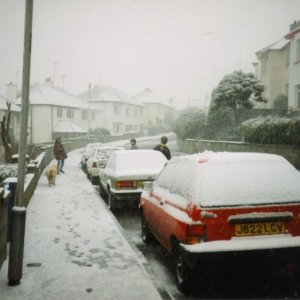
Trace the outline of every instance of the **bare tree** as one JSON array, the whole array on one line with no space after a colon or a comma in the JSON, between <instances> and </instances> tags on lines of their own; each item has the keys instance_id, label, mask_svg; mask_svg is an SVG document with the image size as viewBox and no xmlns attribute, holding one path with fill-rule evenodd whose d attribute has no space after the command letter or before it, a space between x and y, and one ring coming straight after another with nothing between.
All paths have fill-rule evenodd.
<instances>
[{"instance_id":1,"label":"bare tree","mask_svg":"<svg viewBox=\"0 0 300 300\"><path fill-rule=\"evenodd\" d=\"M10 131L9 133L11 114L11 103L7 102L6 101L7 107L7 114L3 116L3 118L1 122L1 136L2 144L4 148L4 159L6 163L11 163L12 161L12 155L16 153L17 151L17 145L15 141L10 137Z\"/></svg>"}]
</instances>

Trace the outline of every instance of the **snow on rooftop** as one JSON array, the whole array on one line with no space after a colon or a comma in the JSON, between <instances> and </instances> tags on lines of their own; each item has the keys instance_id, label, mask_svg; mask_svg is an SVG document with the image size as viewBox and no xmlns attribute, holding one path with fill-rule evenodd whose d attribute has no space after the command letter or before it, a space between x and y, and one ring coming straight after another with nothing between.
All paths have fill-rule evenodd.
<instances>
[{"instance_id":1,"label":"snow on rooftop","mask_svg":"<svg viewBox=\"0 0 300 300\"><path fill-rule=\"evenodd\" d=\"M283 38L278 41L277 41L266 47L256 52L256 55L259 57L263 54L267 52L267 51L274 50L280 50L286 46L289 42L289 41L284 38Z\"/></svg>"},{"instance_id":2,"label":"snow on rooftop","mask_svg":"<svg viewBox=\"0 0 300 300\"><path fill-rule=\"evenodd\" d=\"M145 89L145 90L131 97L133 101L141 104L154 103L158 103L169 106L171 105L169 104L164 103L167 101L164 101L158 97L148 88Z\"/></svg>"},{"instance_id":3,"label":"snow on rooftop","mask_svg":"<svg viewBox=\"0 0 300 300\"><path fill-rule=\"evenodd\" d=\"M78 126L69 120L59 120L54 129L54 133L87 133L87 131Z\"/></svg>"},{"instance_id":4,"label":"snow on rooftop","mask_svg":"<svg viewBox=\"0 0 300 300\"><path fill-rule=\"evenodd\" d=\"M30 91L29 100L31 105L51 105L67 107L82 108L87 109L89 108L87 103L83 101L78 97L67 92L60 88L51 86L51 85L46 83L44 84L39 83L35 83L30 86ZM21 96L17 100L17 104L21 104Z\"/></svg>"},{"instance_id":5,"label":"snow on rooftop","mask_svg":"<svg viewBox=\"0 0 300 300\"><path fill-rule=\"evenodd\" d=\"M100 102L117 102L128 103L134 105L140 105L135 103L134 103L130 97L124 93L117 89L109 86L103 85L96 85L91 91L87 91L79 95L80 98L93 103Z\"/></svg>"},{"instance_id":6,"label":"snow on rooftop","mask_svg":"<svg viewBox=\"0 0 300 300\"><path fill-rule=\"evenodd\" d=\"M7 106L6 102L10 102L7 98L1 95L0 96L0 110L7 110ZM11 111L19 112L21 111L21 107L17 105L16 105L13 103L11 103Z\"/></svg>"}]
</instances>

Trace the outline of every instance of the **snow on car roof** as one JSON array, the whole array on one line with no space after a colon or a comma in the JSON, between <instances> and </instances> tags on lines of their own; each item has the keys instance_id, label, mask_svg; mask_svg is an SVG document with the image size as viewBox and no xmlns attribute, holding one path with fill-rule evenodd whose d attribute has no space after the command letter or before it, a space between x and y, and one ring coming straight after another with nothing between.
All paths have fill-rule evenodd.
<instances>
[{"instance_id":1,"label":"snow on car roof","mask_svg":"<svg viewBox=\"0 0 300 300\"><path fill-rule=\"evenodd\" d=\"M160 171L167 161L166 157L159 151L153 150L117 150L114 154L116 161L116 168L117 172L121 174L126 173L134 174L137 170L141 171L142 170L146 172L149 171L157 173L159 171Z\"/></svg>"},{"instance_id":2,"label":"snow on car roof","mask_svg":"<svg viewBox=\"0 0 300 300\"><path fill-rule=\"evenodd\" d=\"M261 153L240 153L218 152L205 152L178 158L195 161L198 167L197 174L192 179L195 187L193 193L195 199L201 206L207 207L239 206L243 205L248 206L265 204L269 205L279 203L293 203L300 202L300 173L284 158L278 155Z\"/></svg>"}]
</instances>

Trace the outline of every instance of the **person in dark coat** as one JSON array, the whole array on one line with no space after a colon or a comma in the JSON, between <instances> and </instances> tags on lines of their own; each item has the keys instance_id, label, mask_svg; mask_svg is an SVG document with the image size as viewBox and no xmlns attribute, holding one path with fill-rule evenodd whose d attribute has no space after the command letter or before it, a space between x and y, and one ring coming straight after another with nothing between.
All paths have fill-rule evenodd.
<instances>
[{"instance_id":1,"label":"person in dark coat","mask_svg":"<svg viewBox=\"0 0 300 300\"><path fill-rule=\"evenodd\" d=\"M57 161L57 167L58 175L61 171L61 173L65 173L63 170L64 164L64 160L65 160L67 156L64 148L61 142L61 138L59 137L57 137L55 142L53 150L55 158Z\"/></svg>"},{"instance_id":2,"label":"person in dark coat","mask_svg":"<svg viewBox=\"0 0 300 300\"><path fill-rule=\"evenodd\" d=\"M131 146L130 150L131 148L131 150L138 149L138 146L136 144L136 139L132 138L130 141Z\"/></svg>"},{"instance_id":3,"label":"person in dark coat","mask_svg":"<svg viewBox=\"0 0 300 300\"><path fill-rule=\"evenodd\" d=\"M171 154L170 150L166 145L168 141L168 138L166 136L162 136L161 139L161 140L160 144L159 144L153 148L153 150L157 150L162 152L169 161L171 158Z\"/></svg>"}]
</instances>

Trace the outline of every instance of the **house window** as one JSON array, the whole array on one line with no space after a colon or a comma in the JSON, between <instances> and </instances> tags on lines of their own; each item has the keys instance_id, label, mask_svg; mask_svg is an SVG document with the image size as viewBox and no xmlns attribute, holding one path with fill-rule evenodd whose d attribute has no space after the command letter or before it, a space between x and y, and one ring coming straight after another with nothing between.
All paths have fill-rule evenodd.
<instances>
[{"instance_id":1,"label":"house window","mask_svg":"<svg viewBox=\"0 0 300 300\"><path fill-rule=\"evenodd\" d=\"M134 113L133 111L134 115L135 118L138 117L138 109L136 108L134 108Z\"/></svg>"},{"instance_id":2,"label":"house window","mask_svg":"<svg viewBox=\"0 0 300 300\"><path fill-rule=\"evenodd\" d=\"M62 113L62 108L57 108L57 118L62 118L63 112Z\"/></svg>"},{"instance_id":3,"label":"house window","mask_svg":"<svg viewBox=\"0 0 300 300\"><path fill-rule=\"evenodd\" d=\"M88 111L84 110L85 111L81 111L81 116L82 120L87 120L88 118Z\"/></svg>"},{"instance_id":4,"label":"house window","mask_svg":"<svg viewBox=\"0 0 300 300\"><path fill-rule=\"evenodd\" d=\"M297 62L300 61L300 38L298 41L297 39L296 50L296 60Z\"/></svg>"},{"instance_id":5,"label":"house window","mask_svg":"<svg viewBox=\"0 0 300 300\"><path fill-rule=\"evenodd\" d=\"M95 112L93 110L91 113L91 120L95 120Z\"/></svg>"},{"instance_id":6,"label":"house window","mask_svg":"<svg viewBox=\"0 0 300 300\"><path fill-rule=\"evenodd\" d=\"M132 125L128 124L126 124L125 127L125 132L127 132L131 131L132 127Z\"/></svg>"},{"instance_id":7,"label":"house window","mask_svg":"<svg viewBox=\"0 0 300 300\"><path fill-rule=\"evenodd\" d=\"M130 117L130 108L128 107L126 107L126 117Z\"/></svg>"},{"instance_id":8,"label":"house window","mask_svg":"<svg viewBox=\"0 0 300 300\"><path fill-rule=\"evenodd\" d=\"M74 111L72 109L68 109L67 112L67 118L69 119L73 119L74 117Z\"/></svg>"},{"instance_id":9,"label":"house window","mask_svg":"<svg viewBox=\"0 0 300 300\"><path fill-rule=\"evenodd\" d=\"M140 108L140 117L143 117L143 110L144 109Z\"/></svg>"},{"instance_id":10,"label":"house window","mask_svg":"<svg viewBox=\"0 0 300 300\"><path fill-rule=\"evenodd\" d=\"M113 123L113 133L120 133L121 131L121 124L119 123Z\"/></svg>"}]
</instances>

